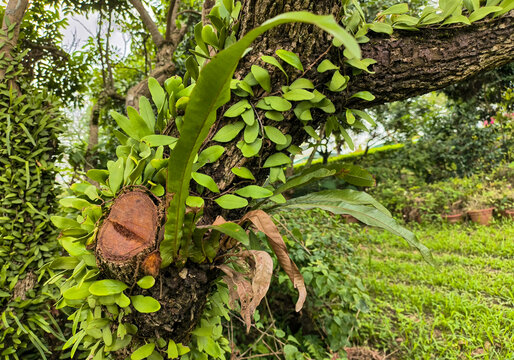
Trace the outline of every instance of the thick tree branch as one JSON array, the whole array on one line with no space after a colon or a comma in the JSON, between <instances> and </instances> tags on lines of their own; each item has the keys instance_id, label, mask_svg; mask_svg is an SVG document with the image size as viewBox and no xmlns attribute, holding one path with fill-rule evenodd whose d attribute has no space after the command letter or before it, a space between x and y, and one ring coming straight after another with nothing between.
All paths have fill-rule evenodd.
<instances>
[{"instance_id":1,"label":"thick tree branch","mask_svg":"<svg viewBox=\"0 0 514 360\"><path fill-rule=\"evenodd\" d=\"M376 74L361 74L352 76L348 91L337 93L326 92L325 85L332 75L327 73L320 74L316 71L317 65L325 58L331 59L335 63L342 64L343 55L341 49L331 48L331 38L317 29L305 24L289 24L268 32L256 42L253 51L240 62L238 73L240 77L247 74L252 64L267 66L259 61L261 55L273 55L278 48L286 49L299 54L305 68L312 67L304 76L312 80L318 88L330 97L339 112L346 107L362 109L378 104L407 98L445 87L479 73L514 60L514 11L496 19L487 19L466 27L431 28L413 32L395 32L392 37L370 33L371 41L362 47L364 57L374 58L377 62L372 69ZM263 163L269 155L276 151L273 143L265 141L259 157L244 158L235 145L241 138L237 137L232 144L226 146L227 151L219 161L203 171L212 176L222 191L229 189L239 180L229 170L235 166L245 166L251 169L260 184L266 179L269 170L261 168ZM249 0L244 2L241 27L247 31L273 16L289 10L307 10L320 14L339 14L339 1L303 2L299 0L290 0L285 4L268 0ZM292 136L294 144L301 144L308 137L302 129L303 124L292 115L277 126L284 132ZM275 91L279 91L285 80L280 71L268 66ZM370 91L377 97L372 103L350 98L352 94L361 90ZM205 218L208 222L220 213L215 204L206 204ZM309 125L318 126L326 120L327 114L317 110L312 110L314 119ZM216 128L220 128L230 120L219 117ZM302 74L288 67L293 79ZM237 218L241 213L227 214L227 218ZM350 67L343 67L345 72L351 74ZM320 58L324 52L326 57Z\"/></svg>"},{"instance_id":2,"label":"thick tree branch","mask_svg":"<svg viewBox=\"0 0 514 360\"><path fill-rule=\"evenodd\" d=\"M144 25L150 33L153 41L158 48L165 40L161 33L159 31L157 26L145 8L143 4L140 0L129 0L130 2L138 12Z\"/></svg>"},{"instance_id":3,"label":"thick tree branch","mask_svg":"<svg viewBox=\"0 0 514 360\"><path fill-rule=\"evenodd\" d=\"M363 56L378 61L372 67L374 74L355 77L349 86L351 93L362 90L369 90L377 97L373 102L365 103L346 98L348 105L362 108L408 98L442 88L470 77L479 73L514 61L514 10L502 17L484 20L470 26L457 26L446 28L432 28L422 29L418 32L399 32L390 37L374 36L369 43L362 45Z\"/></svg>"}]
</instances>

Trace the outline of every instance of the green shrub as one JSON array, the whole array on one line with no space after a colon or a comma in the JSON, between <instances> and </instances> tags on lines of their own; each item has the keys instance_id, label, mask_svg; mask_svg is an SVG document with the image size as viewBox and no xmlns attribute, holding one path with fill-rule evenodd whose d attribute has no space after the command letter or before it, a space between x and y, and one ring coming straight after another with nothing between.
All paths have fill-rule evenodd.
<instances>
[{"instance_id":1,"label":"green shrub","mask_svg":"<svg viewBox=\"0 0 514 360\"><path fill-rule=\"evenodd\" d=\"M51 313L53 300L58 297L49 286L44 284L50 275L43 265L55 257L59 252L55 231L50 222L49 217L55 210L55 179L57 171L55 165L58 142L57 137L61 131L59 126L63 119L56 109L54 97L35 91L21 80L21 95L14 88L8 88L9 80L19 74L22 68L21 64L22 54L11 60L5 82L0 83L0 162L2 170L0 174L0 275L0 307L2 321L0 323L0 352L4 359L46 359L45 354L51 353L55 346L60 346L59 341L64 339ZM0 63L0 68L8 68L8 60L4 58Z\"/></svg>"}]
</instances>

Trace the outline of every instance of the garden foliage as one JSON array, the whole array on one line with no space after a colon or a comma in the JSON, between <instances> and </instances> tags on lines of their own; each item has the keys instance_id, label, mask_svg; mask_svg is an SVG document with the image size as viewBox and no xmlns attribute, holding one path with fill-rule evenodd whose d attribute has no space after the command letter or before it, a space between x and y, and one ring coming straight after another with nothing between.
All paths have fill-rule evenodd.
<instances>
[{"instance_id":1,"label":"garden foliage","mask_svg":"<svg viewBox=\"0 0 514 360\"><path fill-rule=\"evenodd\" d=\"M58 297L58 291L44 282L54 273L45 266L62 251L56 239L57 232L50 221L50 215L57 211L56 196L58 189L55 182L57 172L56 163L58 155L58 135L62 132L60 127L64 119L57 110L58 102L53 96L36 91L23 80L18 81L19 89L12 80L23 75L23 52L10 59L5 56L0 60L0 67L7 69L5 80L0 85L0 166L2 170L0 174L0 235L0 312L0 354L7 359L40 359L59 348L64 338L54 318L56 314L53 304Z\"/></svg>"}]
</instances>

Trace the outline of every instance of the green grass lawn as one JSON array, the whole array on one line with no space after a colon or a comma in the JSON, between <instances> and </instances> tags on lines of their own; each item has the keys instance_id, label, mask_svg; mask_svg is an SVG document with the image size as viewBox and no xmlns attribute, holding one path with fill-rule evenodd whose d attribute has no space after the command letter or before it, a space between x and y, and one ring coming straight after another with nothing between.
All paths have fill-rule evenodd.
<instances>
[{"instance_id":1,"label":"green grass lawn","mask_svg":"<svg viewBox=\"0 0 514 360\"><path fill-rule=\"evenodd\" d=\"M418 252L399 238L382 231L366 228L358 229L352 239L365 266L363 280L373 301L369 313L359 315L361 323L359 334L355 340L357 344L379 350L390 359L514 359L514 222L503 222L488 227L443 225L439 224L424 225L415 230L420 240L432 250L436 265L432 266L424 261Z\"/></svg>"}]
</instances>

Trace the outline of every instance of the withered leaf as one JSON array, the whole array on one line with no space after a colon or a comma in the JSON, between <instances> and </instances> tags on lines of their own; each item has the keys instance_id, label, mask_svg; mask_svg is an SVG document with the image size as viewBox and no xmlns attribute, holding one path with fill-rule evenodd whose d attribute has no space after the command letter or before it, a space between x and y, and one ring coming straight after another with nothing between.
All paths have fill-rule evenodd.
<instances>
[{"instance_id":1,"label":"withered leaf","mask_svg":"<svg viewBox=\"0 0 514 360\"><path fill-rule=\"evenodd\" d=\"M261 210L255 210L247 213L241 220L242 223L247 220L251 221L258 230L266 234L270 245L277 257L279 263L289 277L292 282L294 287L298 290L299 296L295 308L298 313L302 308L306 298L306 289L303 277L295 263L290 259L286 246L278 229L269 215Z\"/></svg>"},{"instance_id":2,"label":"withered leaf","mask_svg":"<svg viewBox=\"0 0 514 360\"><path fill-rule=\"evenodd\" d=\"M243 252L237 255L249 259L246 264L250 266L250 272L245 275L234 270L226 265L220 265L219 268L227 275L223 278L229 289L229 305L233 308L237 299L239 299L241 306L241 315L247 327L247 332L249 331L252 317L256 309L266 294L269 288L273 271L273 261L270 255L264 251L249 250Z\"/></svg>"}]
</instances>

